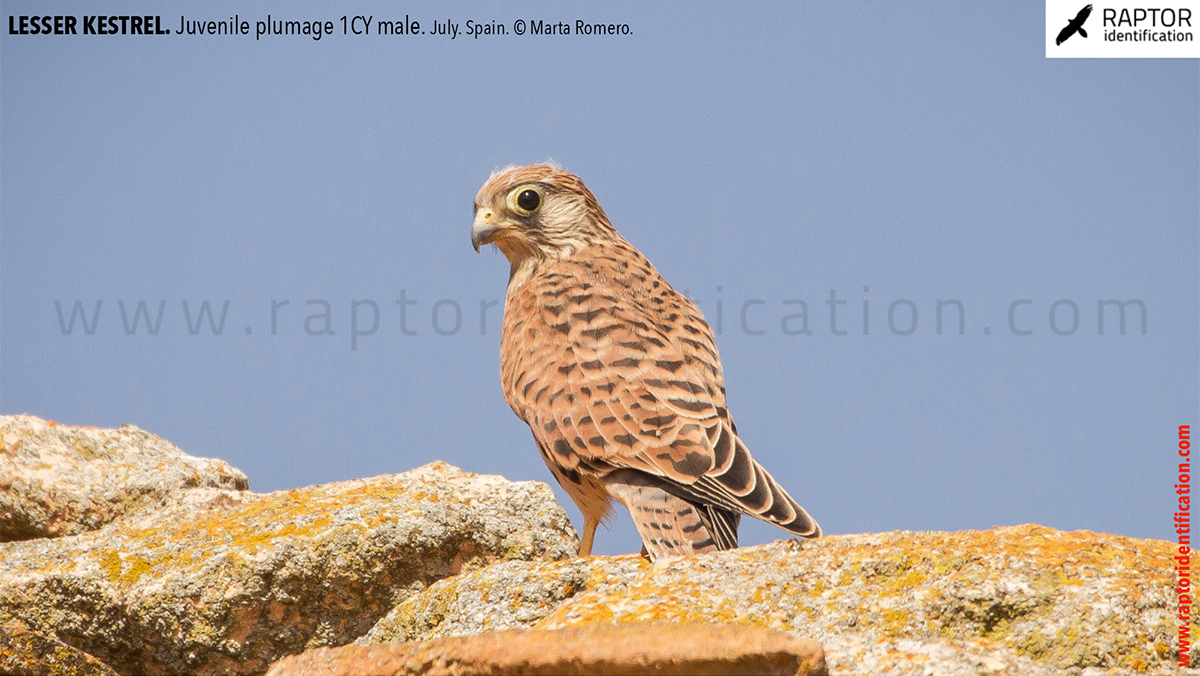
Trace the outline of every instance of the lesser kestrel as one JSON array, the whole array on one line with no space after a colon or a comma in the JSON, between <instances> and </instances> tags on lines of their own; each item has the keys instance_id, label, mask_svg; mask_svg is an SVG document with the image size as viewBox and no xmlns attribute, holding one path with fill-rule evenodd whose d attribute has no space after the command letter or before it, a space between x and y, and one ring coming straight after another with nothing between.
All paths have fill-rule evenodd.
<instances>
[{"instance_id":1,"label":"lesser kestrel","mask_svg":"<svg viewBox=\"0 0 1200 676\"><path fill-rule=\"evenodd\" d=\"M820 526L749 454L727 409L722 368L711 329L696 306L670 286L643 255L614 229L594 196L577 176L547 164L496 171L476 194L472 245L495 244L510 262L501 341L501 384L506 402L530 428L545 463L584 515L581 556L590 554L597 526L607 517L613 498L629 509L650 559L736 548L740 515L757 517L803 537L820 536Z\"/></svg>"}]
</instances>

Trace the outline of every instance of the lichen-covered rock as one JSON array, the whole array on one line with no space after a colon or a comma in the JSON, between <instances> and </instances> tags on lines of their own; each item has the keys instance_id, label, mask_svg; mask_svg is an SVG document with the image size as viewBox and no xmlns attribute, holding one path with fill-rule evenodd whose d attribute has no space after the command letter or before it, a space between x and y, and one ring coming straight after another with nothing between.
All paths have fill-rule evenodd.
<instances>
[{"instance_id":1,"label":"lichen-covered rock","mask_svg":"<svg viewBox=\"0 0 1200 676\"><path fill-rule=\"evenodd\" d=\"M507 676L618 675L697 676L739 674L770 676L823 676L828 673L820 645L814 641L795 639L787 634L750 626L701 624L685 626L663 623L613 626L601 625L550 630L490 632L463 637L447 637L424 642L319 649L285 659L273 666L267 676Z\"/></svg>"},{"instance_id":2,"label":"lichen-covered rock","mask_svg":"<svg viewBox=\"0 0 1200 676\"><path fill-rule=\"evenodd\" d=\"M110 667L93 657L51 637L11 626L0 625L0 674L27 676L119 676Z\"/></svg>"},{"instance_id":3,"label":"lichen-covered rock","mask_svg":"<svg viewBox=\"0 0 1200 676\"><path fill-rule=\"evenodd\" d=\"M1086 532L1064 532L1032 524L984 531L913 532L836 536L802 542L790 541L650 564L634 556L538 563L506 563L442 581L395 607L360 643L426 639L514 627L539 629L650 622L751 624L821 641L834 673L1044 674L1077 673L1088 668L1112 669L1111 673L1173 672L1176 653L1171 591L1174 585L1171 543Z\"/></svg>"},{"instance_id":4,"label":"lichen-covered rock","mask_svg":"<svg viewBox=\"0 0 1200 676\"><path fill-rule=\"evenodd\" d=\"M156 505L188 489L203 487L247 490L247 476L224 461L190 456L166 440L129 424L117 429L64 426L29 415L0 415L0 542L72 535L99 528L122 515Z\"/></svg>"},{"instance_id":5,"label":"lichen-covered rock","mask_svg":"<svg viewBox=\"0 0 1200 676\"><path fill-rule=\"evenodd\" d=\"M49 635L99 658L121 673L251 674L264 672L277 658L313 647L346 644L363 634L397 603L441 578L505 559L561 559L575 554L579 541L549 487L541 482L511 482L497 476L475 475L438 462L405 473L264 494L210 488L189 490L173 503L127 516L99 530L73 537L0 543L0 621Z\"/></svg>"},{"instance_id":6,"label":"lichen-covered rock","mask_svg":"<svg viewBox=\"0 0 1200 676\"><path fill-rule=\"evenodd\" d=\"M591 557L552 562L504 562L464 574L457 580L441 580L422 593L413 596L396 606L365 635L356 642L360 645L421 641L448 636L470 635L482 632L534 626L562 603L584 590L604 591L624 588L649 565L638 555L620 557Z\"/></svg>"}]
</instances>

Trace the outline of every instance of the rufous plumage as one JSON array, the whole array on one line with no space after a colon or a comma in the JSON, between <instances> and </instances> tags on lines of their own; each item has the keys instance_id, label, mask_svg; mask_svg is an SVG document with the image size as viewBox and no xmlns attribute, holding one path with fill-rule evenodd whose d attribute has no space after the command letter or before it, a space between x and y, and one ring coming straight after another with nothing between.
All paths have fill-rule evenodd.
<instances>
[{"instance_id":1,"label":"rufous plumage","mask_svg":"<svg viewBox=\"0 0 1200 676\"><path fill-rule=\"evenodd\" d=\"M474 248L493 243L510 261L501 343L501 380L504 397L517 416L529 425L544 462L584 515L581 555L590 555L597 526L607 517L614 499L629 510L651 559L735 548L740 515L757 517L802 537L820 536L819 524L749 455L727 408L722 368L711 329L696 306L670 286L644 256L614 229L594 196L578 177L550 164L500 169L488 179L476 195L472 240Z\"/></svg>"}]
</instances>

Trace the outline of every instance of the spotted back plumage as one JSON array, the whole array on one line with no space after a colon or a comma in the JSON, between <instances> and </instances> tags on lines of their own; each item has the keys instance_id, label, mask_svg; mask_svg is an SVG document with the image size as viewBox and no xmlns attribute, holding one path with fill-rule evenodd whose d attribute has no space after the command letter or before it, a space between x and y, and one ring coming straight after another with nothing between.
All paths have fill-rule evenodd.
<instances>
[{"instance_id":1,"label":"spotted back plumage","mask_svg":"<svg viewBox=\"0 0 1200 676\"><path fill-rule=\"evenodd\" d=\"M548 164L499 171L484 185L476 199L475 244L493 242L509 257L511 268L501 338L501 381L506 402L530 427L545 462L585 514L584 554L589 552L596 524L606 515L610 497L629 508L651 557L736 548L738 516L746 513L808 538L821 534L819 526L749 454L726 407L724 379L712 332L697 307L663 279L651 263L613 228L595 198L577 177ZM538 193L524 202L539 204L529 214L513 201L513 190Z\"/></svg>"}]
</instances>

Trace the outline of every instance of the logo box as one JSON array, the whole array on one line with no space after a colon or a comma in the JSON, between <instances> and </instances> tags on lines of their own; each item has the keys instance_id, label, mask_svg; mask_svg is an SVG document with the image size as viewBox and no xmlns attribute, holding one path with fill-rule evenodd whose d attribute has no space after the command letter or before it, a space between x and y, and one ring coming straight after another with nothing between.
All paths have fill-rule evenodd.
<instances>
[{"instance_id":1,"label":"logo box","mask_svg":"<svg viewBox=\"0 0 1200 676\"><path fill-rule=\"evenodd\" d=\"M1163 0L1159 2L1140 0L1133 2L1087 2L1083 0L1046 0L1045 29L1046 58L1200 58L1200 0Z\"/></svg>"}]
</instances>

